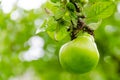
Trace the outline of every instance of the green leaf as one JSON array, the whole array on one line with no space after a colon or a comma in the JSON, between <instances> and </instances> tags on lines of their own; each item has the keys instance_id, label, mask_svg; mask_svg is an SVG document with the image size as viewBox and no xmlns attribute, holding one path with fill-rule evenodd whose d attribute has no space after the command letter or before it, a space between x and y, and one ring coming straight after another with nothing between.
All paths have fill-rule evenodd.
<instances>
[{"instance_id":1,"label":"green leaf","mask_svg":"<svg viewBox=\"0 0 120 80\"><path fill-rule=\"evenodd\" d=\"M56 20L52 17L50 17L47 23L47 31L55 31L57 26L57 21L54 21Z\"/></svg>"},{"instance_id":2,"label":"green leaf","mask_svg":"<svg viewBox=\"0 0 120 80\"><path fill-rule=\"evenodd\" d=\"M93 23L88 24L89 28L93 30L96 30L100 25L102 21L102 20L97 21L99 22Z\"/></svg>"},{"instance_id":3,"label":"green leaf","mask_svg":"<svg viewBox=\"0 0 120 80\"><path fill-rule=\"evenodd\" d=\"M89 0L90 3L94 3L100 1L98 2L102 1L106 1L104 0Z\"/></svg>"},{"instance_id":4,"label":"green leaf","mask_svg":"<svg viewBox=\"0 0 120 80\"><path fill-rule=\"evenodd\" d=\"M113 2L117 0L89 0L90 3L101 2L109 1L113 1Z\"/></svg>"},{"instance_id":5,"label":"green leaf","mask_svg":"<svg viewBox=\"0 0 120 80\"><path fill-rule=\"evenodd\" d=\"M65 12L65 10L63 8L59 7L58 8L57 7L55 11L54 9L54 15L56 19L58 19L64 16Z\"/></svg>"},{"instance_id":6,"label":"green leaf","mask_svg":"<svg viewBox=\"0 0 120 80\"><path fill-rule=\"evenodd\" d=\"M56 30L54 37L56 41L59 41L66 37L66 36L70 34L67 32L67 27L66 29L67 25L66 27L64 26L59 25L58 28L58 30Z\"/></svg>"},{"instance_id":7,"label":"green leaf","mask_svg":"<svg viewBox=\"0 0 120 80\"><path fill-rule=\"evenodd\" d=\"M75 7L73 3L69 2L69 4L68 2L66 6L69 11L74 12L75 11Z\"/></svg>"},{"instance_id":8,"label":"green leaf","mask_svg":"<svg viewBox=\"0 0 120 80\"><path fill-rule=\"evenodd\" d=\"M56 19L58 19L64 16L66 10L64 10L66 9L62 7L64 6L62 6L58 3L54 4L49 2L47 2L44 6L43 8L47 8L48 11L49 9L50 13L51 11L53 15L51 16L55 16Z\"/></svg>"},{"instance_id":9,"label":"green leaf","mask_svg":"<svg viewBox=\"0 0 120 80\"><path fill-rule=\"evenodd\" d=\"M60 1L61 0L50 0L51 2L56 3Z\"/></svg>"},{"instance_id":10,"label":"green leaf","mask_svg":"<svg viewBox=\"0 0 120 80\"><path fill-rule=\"evenodd\" d=\"M41 25L41 29L42 28L46 27L47 21L48 20L44 20L43 24Z\"/></svg>"},{"instance_id":11,"label":"green leaf","mask_svg":"<svg viewBox=\"0 0 120 80\"><path fill-rule=\"evenodd\" d=\"M66 37L68 35L67 28L67 27L69 24L65 21L62 22L56 21L55 20L52 16L48 21L47 28L47 32L49 36L53 39L57 41L59 41ZM63 24L63 22L64 22L64 23Z\"/></svg>"},{"instance_id":12,"label":"green leaf","mask_svg":"<svg viewBox=\"0 0 120 80\"><path fill-rule=\"evenodd\" d=\"M87 18L86 19L87 22L97 20L106 18L112 15L114 11L115 7L114 3L112 2L96 2L96 3L90 6L88 6L84 9L83 13L84 12Z\"/></svg>"},{"instance_id":13,"label":"green leaf","mask_svg":"<svg viewBox=\"0 0 120 80\"><path fill-rule=\"evenodd\" d=\"M47 20L44 20L40 27L36 30L36 34L41 33L39 32L44 32L46 30Z\"/></svg>"},{"instance_id":14,"label":"green leaf","mask_svg":"<svg viewBox=\"0 0 120 80\"><path fill-rule=\"evenodd\" d=\"M63 17L65 20L70 21L71 19L71 17L69 11L66 11L66 12Z\"/></svg>"},{"instance_id":15,"label":"green leaf","mask_svg":"<svg viewBox=\"0 0 120 80\"><path fill-rule=\"evenodd\" d=\"M47 24L47 29L46 30L49 36L53 39L55 39L54 36L56 30L57 24L57 20L56 22L52 16L48 21Z\"/></svg>"}]
</instances>

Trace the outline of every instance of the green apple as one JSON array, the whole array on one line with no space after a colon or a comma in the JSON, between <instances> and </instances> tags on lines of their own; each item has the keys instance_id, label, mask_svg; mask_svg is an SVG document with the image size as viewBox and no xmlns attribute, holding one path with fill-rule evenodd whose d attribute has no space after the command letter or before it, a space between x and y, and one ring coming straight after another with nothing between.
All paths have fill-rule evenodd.
<instances>
[{"instance_id":1,"label":"green apple","mask_svg":"<svg viewBox=\"0 0 120 80\"><path fill-rule=\"evenodd\" d=\"M99 60L99 54L96 44L95 44L93 36L89 34L86 33L82 35L77 37L77 38L67 43L62 46L59 52L59 60L62 67L66 70L73 73L85 73L90 71L94 68L95 68Z\"/></svg>"}]
</instances>

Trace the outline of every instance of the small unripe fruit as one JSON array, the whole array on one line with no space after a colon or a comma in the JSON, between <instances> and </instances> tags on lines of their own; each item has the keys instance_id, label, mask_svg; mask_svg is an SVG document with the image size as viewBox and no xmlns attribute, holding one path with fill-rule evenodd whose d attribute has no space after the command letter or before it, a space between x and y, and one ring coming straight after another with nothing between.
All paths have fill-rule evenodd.
<instances>
[{"instance_id":1,"label":"small unripe fruit","mask_svg":"<svg viewBox=\"0 0 120 80\"><path fill-rule=\"evenodd\" d=\"M95 68L99 60L99 54L96 44L95 44L93 36L92 36L88 34L84 34L81 36L79 36L75 39L63 45L60 50L59 54L59 58L61 66L66 70L73 73L85 73L90 71L94 68Z\"/></svg>"}]
</instances>

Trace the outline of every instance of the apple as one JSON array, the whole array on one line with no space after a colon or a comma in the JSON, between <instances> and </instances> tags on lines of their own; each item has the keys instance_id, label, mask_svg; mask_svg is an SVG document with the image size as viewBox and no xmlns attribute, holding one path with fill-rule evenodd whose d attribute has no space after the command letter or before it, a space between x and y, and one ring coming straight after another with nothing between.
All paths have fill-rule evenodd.
<instances>
[{"instance_id":1,"label":"apple","mask_svg":"<svg viewBox=\"0 0 120 80\"><path fill-rule=\"evenodd\" d=\"M85 73L90 71L95 68L98 63L99 59L99 54L95 41L94 43L94 39L92 35L85 33L83 35L79 36L75 39L69 42L68 42L61 47L59 53L59 60L62 67L66 70L73 73Z\"/></svg>"}]
</instances>

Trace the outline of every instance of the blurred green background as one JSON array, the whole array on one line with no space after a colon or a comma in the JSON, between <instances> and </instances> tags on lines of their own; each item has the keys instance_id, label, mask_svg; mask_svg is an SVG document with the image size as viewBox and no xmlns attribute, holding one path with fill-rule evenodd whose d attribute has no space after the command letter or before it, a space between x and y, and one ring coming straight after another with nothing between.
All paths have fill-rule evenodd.
<instances>
[{"instance_id":1,"label":"blurred green background","mask_svg":"<svg viewBox=\"0 0 120 80\"><path fill-rule=\"evenodd\" d=\"M88 73L84 74L73 74L69 73L62 69L59 63L58 56L59 49L61 45L68 41L68 37L63 40L59 42L57 42L51 39L44 31L44 29L40 28L41 25L46 17L44 10L40 8L41 4L45 2L47 0L0 0L1 4L0 5L0 80L120 80L120 3L118 2L116 7L116 11L114 11L114 14L108 18L103 20L102 23L99 28L95 31L95 40L98 47L98 49L100 53L100 59L99 63L95 69Z\"/></svg>"}]
</instances>

